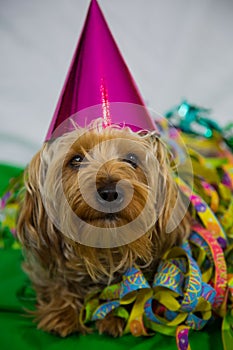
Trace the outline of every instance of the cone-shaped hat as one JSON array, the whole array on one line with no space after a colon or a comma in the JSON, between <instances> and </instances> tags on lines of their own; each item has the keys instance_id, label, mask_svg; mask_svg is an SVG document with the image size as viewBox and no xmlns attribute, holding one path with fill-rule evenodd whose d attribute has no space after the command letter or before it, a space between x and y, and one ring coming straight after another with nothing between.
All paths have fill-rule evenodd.
<instances>
[{"instance_id":1,"label":"cone-shaped hat","mask_svg":"<svg viewBox=\"0 0 233 350\"><path fill-rule=\"evenodd\" d=\"M132 112L132 107L122 115L122 108L116 108L112 112L111 107L115 102L119 102L125 105L130 104L145 106L141 96L110 31L99 6L96 0L92 0L88 12L78 45L75 52L50 126L46 138L46 142L51 138L55 130L65 121L72 116L76 114L75 122L82 127L88 125L92 120L96 118L95 114L89 113L84 117L77 112L96 105L102 106L102 117L104 118L106 125L113 123L139 126L140 129L152 130L156 128L155 123L149 115L145 108L139 113ZM62 130L60 130L58 135L62 134Z\"/></svg>"}]
</instances>

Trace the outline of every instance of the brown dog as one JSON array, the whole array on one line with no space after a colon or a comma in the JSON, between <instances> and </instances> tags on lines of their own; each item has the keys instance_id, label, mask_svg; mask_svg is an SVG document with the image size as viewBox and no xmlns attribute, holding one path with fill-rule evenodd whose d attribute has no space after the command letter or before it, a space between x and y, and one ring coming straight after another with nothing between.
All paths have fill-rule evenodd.
<instances>
[{"instance_id":1,"label":"brown dog","mask_svg":"<svg viewBox=\"0 0 233 350\"><path fill-rule=\"evenodd\" d=\"M140 267L144 273L154 272L159 260L166 250L175 245L179 245L190 233L189 216L185 211L182 201L177 204L183 214L179 223L175 224L176 218L172 218L173 209L179 198L179 191L172 177L168 150L156 133L133 133L130 129L113 127L101 128L98 122L92 128L75 130L44 144L41 151L33 158L26 172L26 194L18 222L18 236L25 252L24 268L32 282L37 294L37 303L36 318L39 328L65 336L74 332L84 333L89 330L79 323L79 314L86 296L90 293L109 284L119 281L123 273L134 264ZM97 325L100 333L105 332L117 336L122 334L124 327L124 320L110 314L103 321L99 321ZM169 235L166 231L169 221L173 228Z\"/></svg>"}]
</instances>

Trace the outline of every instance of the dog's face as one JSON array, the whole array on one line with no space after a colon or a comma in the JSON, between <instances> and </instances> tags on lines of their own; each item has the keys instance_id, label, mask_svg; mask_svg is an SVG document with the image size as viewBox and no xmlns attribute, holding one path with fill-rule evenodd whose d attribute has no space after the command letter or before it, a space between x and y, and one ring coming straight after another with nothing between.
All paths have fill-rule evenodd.
<instances>
[{"instance_id":1,"label":"dog's face","mask_svg":"<svg viewBox=\"0 0 233 350\"><path fill-rule=\"evenodd\" d=\"M111 127L103 128L94 127L88 130L78 129L46 144L29 166L29 193L36 192L34 196L27 195L27 201L37 201L33 206L39 216L37 224L44 227L44 233L42 227L37 228L46 242L53 239L63 241L63 247L69 247L66 254L72 260L75 254L81 254L90 272L94 276L94 269L106 270L108 264L114 270L139 260L147 263L159 259L165 250L181 240L188 232L188 221L183 212L183 217L170 233L166 234L167 223L172 220L172 213L178 198L178 190L172 178L167 149L155 134L142 135L131 132L128 128L120 129ZM24 224L24 232L29 230ZM43 218L47 223L40 224Z\"/></svg>"},{"instance_id":2,"label":"dog's face","mask_svg":"<svg viewBox=\"0 0 233 350\"><path fill-rule=\"evenodd\" d=\"M89 246L108 247L120 246L135 240L150 229L155 221L155 199L157 190L162 191L163 184L158 169L158 165L148 142L138 135L134 135L128 131L109 128L101 131L92 130L79 135L68 151L64 160L62 171L62 178L64 193L70 207L79 220L79 230L77 240ZM67 223L72 221L71 216L67 219ZM69 227L70 234L73 228ZM73 235L77 234L77 229Z\"/></svg>"},{"instance_id":3,"label":"dog's face","mask_svg":"<svg viewBox=\"0 0 233 350\"><path fill-rule=\"evenodd\" d=\"M149 161L149 146L140 138L118 130L110 129L98 133L94 131L81 135L74 143L71 147L66 157L63 168L63 184L66 197L72 209L81 220L95 227L106 228L123 226L136 219L142 213L147 201L152 201L152 184L148 184L151 176L146 165ZM154 204L150 203L150 210L154 210ZM145 212L141 221L146 221Z\"/></svg>"}]
</instances>

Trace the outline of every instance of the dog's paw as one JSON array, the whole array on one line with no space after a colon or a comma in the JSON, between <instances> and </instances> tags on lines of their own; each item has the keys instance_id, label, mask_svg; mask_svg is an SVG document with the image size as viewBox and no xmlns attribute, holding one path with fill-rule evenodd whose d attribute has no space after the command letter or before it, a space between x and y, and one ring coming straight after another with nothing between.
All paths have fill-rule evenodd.
<instances>
[{"instance_id":1,"label":"dog's paw","mask_svg":"<svg viewBox=\"0 0 233 350\"><path fill-rule=\"evenodd\" d=\"M125 320L122 318L114 315L110 313L102 320L97 321L96 326L100 334L106 334L110 335L114 337L118 337L122 336L124 329L125 324Z\"/></svg>"},{"instance_id":2,"label":"dog's paw","mask_svg":"<svg viewBox=\"0 0 233 350\"><path fill-rule=\"evenodd\" d=\"M60 336L65 337L73 333L80 333L85 334L91 332L90 328L85 327L84 325L80 324L79 319L79 313L72 306L68 306L63 309L49 309L43 310L39 309L36 313L36 317L35 321L39 321L38 324L38 328L43 330Z\"/></svg>"}]
</instances>

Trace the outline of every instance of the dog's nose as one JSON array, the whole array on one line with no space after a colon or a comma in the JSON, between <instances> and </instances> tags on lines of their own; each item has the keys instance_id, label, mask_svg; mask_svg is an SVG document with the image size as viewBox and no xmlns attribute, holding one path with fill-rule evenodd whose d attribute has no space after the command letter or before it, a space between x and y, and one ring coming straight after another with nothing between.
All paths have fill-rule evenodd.
<instances>
[{"instance_id":1,"label":"dog's nose","mask_svg":"<svg viewBox=\"0 0 233 350\"><path fill-rule=\"evenodd\" d=\"M97 198L98 200L101 204L107 204L107 202L114 202L112 203L117 205L121 204L124 200L124 191L120 188L116 188L116 184L110 183L112 184L108 184L102 187L97 190L99 195Z\"/></svg>"}]
</instances>

